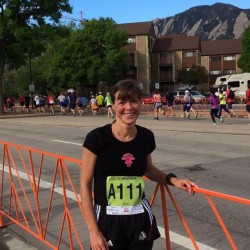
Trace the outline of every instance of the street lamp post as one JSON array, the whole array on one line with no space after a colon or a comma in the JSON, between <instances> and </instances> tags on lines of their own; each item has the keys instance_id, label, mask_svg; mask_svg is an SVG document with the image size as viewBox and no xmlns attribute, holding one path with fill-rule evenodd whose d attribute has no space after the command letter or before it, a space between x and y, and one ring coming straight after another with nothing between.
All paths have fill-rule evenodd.
<instances>
[{"instance_id":1,"label":"street lamp post","mask_svg":"<svg viewBox=\"0 0 250 250\"><path fill-rule=\"evenodd\" d=\"M35 90L32 76L32 72L31 61L31 56L29 52L29 58L28 56L29 62L29 71L30 79L29 90L31 93L31 103L32 109L34 109L34 105L33 94Z\"/></svg>"}]
</instances>

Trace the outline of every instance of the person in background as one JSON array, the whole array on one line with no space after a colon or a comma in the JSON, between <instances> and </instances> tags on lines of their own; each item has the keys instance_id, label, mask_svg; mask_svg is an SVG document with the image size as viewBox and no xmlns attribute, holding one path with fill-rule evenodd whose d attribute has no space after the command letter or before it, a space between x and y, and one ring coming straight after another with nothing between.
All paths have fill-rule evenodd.
<instances>
[{"instance_id":1,"label":"person in background","mask_svg":"<svg viewBox=\"0 0 250 250\"><path fill-rule=\"evenodd\" d=\"M250 118L250 83L248 83L246 93L246 110L248 118L249 120Z\"/></svg>"},{"instance_id":2,"label":"person in background","mask_svg":"<svg viewBox=\"0 0 250 250\"><path fill-rule=\"evenodd\" d=\"M25 100L24 96L20 94L18 97L19 102L21 110L21 112L24 112L24 106Z\"/></svg>"},{"instance_id":3,"label":"person in background","mask_svg":"<svg viewBox=\"0 0 250 250\"><path fill-rule=\"evenodd\" d=\"M218 112L218 116L222 117L222 110L223 110L229 114L231 117L231 114L229 110L227 109L226 104L226 95L224 94L222 89L220 89L219 92L219 98L220 104Z\"/></svg>"},{"instance_id":4,"label":"person in background","mask_svg":"<svg viewBox=\"0 0 250 250\"><path fill-rule=\"evenodd\" d=\"M77 102L76 100L77 104L77 109L80 116L82 116L83 112L83 111L82 96L81 98L80 94L77 98Z\"/></svg>"},{"instance_id":5,"label":"person in background","mask_svg":"<svg viewBox=\"0 0 250 250\"><path fill-rule=\"evenodd\" d=\"M88 103L88 99L84 96L82 98L82 104L83 114L87 112Z\"/></svg>"},{"instance_id":6,"label":"person in background","mask_svg":"<svg viewBox=\"0 0 250 250\"><path fill-rule=\"evenodd\" d=\"M228 85L228 90L227 88L226 95L227 107L230 112L231 117L236 117L236 115L233 109L233 105L235 97L234 91L232 90L230 85Z\"/></svg>"},{"instance_id":7,"label":"person in background","mask_svg":"<svg viewBox=\"0 0 250 250\"><path fill-rule=\"evenodd\" d=\"M143 176L145 176L151 180L159 183L172 185L193 195L193 187L198 187L195 183L187 179L180 179L171 173L167 174L156 167L153 163L151 153L156 149L155 138L153 132L147 128L137 125L136 122L141 110L142 105L141 100L142 94L140 89L136 83L132 80L123 80L114 85L111 91L111 98L116 115L116 119L111 123L95 129L88 133L83 144L82 160L80 178L80 192L84 217L89 232L91 249L99 249L106 250L110 249L119 250L151 250L153 247L154 240L160 237L155 218L153 214L149 203L145 196L145 187ZM94 195L92 195L92 188L93 187Z\"/></svg>"},{"instance_id":8,"label":"person in background","mask_svg":"<svg viewBox=\"0 0 250 250\"><path fill-rule=\"evenodd\" d=\"M48 100L48 104L50 112L54 115L55 115L54 106L53 108L55 101L55 96L51 93L50 95L49 93L47 100Z\"/></svg>"},{"instance_id":9,"label":"person in background","mask_svg":"<svg viewBox=\"0 0 250 250\"><path fill-rule=\"evenodd\" d=\"M11 112L16 112L15 105L15 97L14 99L13 95L10 95L7 100L7 105L9 108Z\"/></svg>"},{"instance_id":10,"label":"person in background","mask_svg":"<svg viewBox=\"0 0 250 250\"><path fill-rule=\"evenodd\" d=\"M111 97L109 92L108 91L104 101L107 107L107 111L108 113L107 118L110 118L110 115L113 119L114 117L114 115L112 109L112 104Z\"/></svg>"},{"instance_id":11,"label":"person in background","mask_svg":"<svg viewBox=\"0 0 250 250\"><path fill-rule=\"evenodd\" d=\"M190 114L191 102L191 98L190 94L188 90L185 90L185 94L183 98L183 109L184 115L183 113L184 119L186 116L189 120L190 118Z\"/></svg>"},{"instance_id":12,"label":"person in background","mask_svg":"<svg viewBox=\"0 0 250 250\"><path fill-rule=\"evenodd\" d=\"M27 92L25 96L24 95L25 104L26 112L30 112L30 108L29 105L30 107L30 102L31 98Z\"/></svg>"},{"instance_id":13,"label":"person in background","mask_svg":"<svg viewBox=\"0 0 250 250\"><path fill-rule=\"evenodd\" d=\"M98 112L101 114L104 114L105 103L104 102L104 97L100 91L96 97L96 103L98 108Z\"/></svg>"},{"instance_id":14,"label":"person in background","mask_svg":"<svg viewBox=\"0 0 250 250\"><path fill-rule=\"evenodd\" d=\"M66 98L63 92L62 91L58 97L60 108L60 115L65 115L65 106L64 108L65 104L65 100Z\"/></svg>"},{"instance_id":15,"label":"person in background","mask_svg":"<svg viewBox=\"0 0 250 250\"><path fill-rule=\"evenodd\" d=\"M174 117L175 117L174 111L172 107L173 107L174 101L174 97L172 92L168 91L166 94L167 104L167 110L165 114L167 117L170 117L171 113L173 118Z\"/></svg>"},{"instance_id":16,"label":"person in background","mask_svg":"<svg viewBox=\"0 0 250 250\"><path fill-rule=\"evenodd\" d=\"M40 112L43 111L41 112L45 113L45 108L46 100L46 96L42 95L40 95L39 98L39 106Z\"/></svg>"},{"instance_id":17,"label":"person in background","mask_svg":"<svg viewBox=\"0 0 250 250\"><path fill-rule=\"evenodd\" d=\"M164 115L165 115L165 112L163 110L162 98L158 90L156 89L154 92L153 96L154 106L154 119L156 120L160 119L158 117L159 112L160 113Z\"/></svg>"},{"instance_id":18,"label":"person in background","mask_svg":"<svg viewBox=\"0 0 250 250\"><path fill-rule=\"evenodd\" d=\"M191 98L190 105L191 103L190 110L190 111L194 113L196 119L197 118L198 118L199 113L193 108L193 104L195 104L195 100L191 94L190 95L190 91L189 93Z\"/></svg>"},{"instance_id":19,"label":"person in background","mask_svg":"<svg viewBox=\"0 0 250 250\"><path fill-rule=\"evenodd\" d=\"M98 108L96 102L96 97L95 99L94 95L92 95L90 100L90 104L93 116L95 116L97 113Z\"/></svg>"},{"instance_id":20,"label":"person in background","mask_svg":"<svg viewBox=\"0 0 250 250\"><path fill-rule=\"evenodd\" d=\"M223 117L218 115L219 105L219 100L218 96L215 95L215 91L212 89L210 90L210 94L209 101L211 106L210 110L210 114L213 124L213 125L217 125L216 120L215 122L215 117L219 119L220 119L221 122L223 122Z\"/></svg>"},{"instance_id":21,"label":"person in background","mask_svg":"<svg viewBox=\"0 0 250 250\"><path fill-rule=\"evenodd\" d=\"M39 96L37 93L34 98L34 100L35 112L36 112L40 113L39 100L40 102L39 97Z\"/></svg>"},{"instance_id":22,"label":"person in background","mask_svg":"<svg viewBox=\"0 0 250 250\"><path fill-rule=\"evenodd\" d=\"M72 113L73 117L75 117L75 110L77 98L75 93L73 92L72 91L69 95L69 104L70 110Z\"/></svg>"}]
</instances>

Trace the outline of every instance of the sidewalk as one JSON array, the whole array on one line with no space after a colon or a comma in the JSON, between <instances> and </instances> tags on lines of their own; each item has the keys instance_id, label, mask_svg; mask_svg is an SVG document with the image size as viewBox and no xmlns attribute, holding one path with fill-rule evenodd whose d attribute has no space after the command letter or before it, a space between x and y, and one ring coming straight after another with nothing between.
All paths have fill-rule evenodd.
<instances>
[{"instance_id":1,"label":"sidewalk","mask_svg":"<svg viewBox=\"0 0 250 250\"><path fill-rule=\"evenodd\" d=\"M37 250L37 248L35 248L29 244L29 243L14 232L8 228L7 227L5 228L0 228L0 249L3 250Z\"/></svg>"}]
</instances>

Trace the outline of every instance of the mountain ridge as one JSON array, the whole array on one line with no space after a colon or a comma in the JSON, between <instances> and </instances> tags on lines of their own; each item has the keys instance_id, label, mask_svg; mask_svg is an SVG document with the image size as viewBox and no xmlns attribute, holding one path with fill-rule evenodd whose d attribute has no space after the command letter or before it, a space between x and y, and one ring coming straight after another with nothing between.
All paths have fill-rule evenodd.
<instances>
[{"instance_id":1,"label":"mountain ridge","mask_svg":"<svg viewBox=\"0 0 250 250\"><path fill-rule=\"evenodd\" d=\"M180 34L190 36L199 36L203 40L212 40L235 39L241 38L245 29L250 23L250 9L242 9L230 4L216 3L212 5L204 5L193 7L185 11L170 17L162 18L157 18L153 20L153 22L156 34L159 37L169 35L173 35Z\"/></svg>"}]
</instances>

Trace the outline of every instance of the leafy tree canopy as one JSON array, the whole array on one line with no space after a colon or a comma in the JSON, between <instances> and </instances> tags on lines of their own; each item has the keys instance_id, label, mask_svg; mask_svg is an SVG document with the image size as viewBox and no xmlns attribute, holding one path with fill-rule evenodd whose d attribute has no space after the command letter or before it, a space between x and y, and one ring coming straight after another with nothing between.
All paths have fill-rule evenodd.
<instances>
[{"instance_id":1,"label":"leafy tree canopy","mask_svg":"<svg viewBox=\"0 0 250 250\"><path fill-rule=\"evenodd\" d=\"M245 30L242 39L242 51L239 61L238 59L238 63L239 69L240 67L243 72L250 72L250 24Z\"/></svg>"},{"instance_id":2,"label":"leafy tree canopy","mask_svg":"<svg viewBox=\"0 0 250 250\"><path fill-rule=\"evenodd\" d=\"M35 56L40 54L45 47L44 39L45 41L48 35L51 31L50 27L58 22L63 12L71 12L72 9L67 0L45 0L41 1L37 0L32 1L22 0L17 1L15 0L7 0L3 1L0 1L0 113L3 113L3 76L6 63L9 67L14 68L24 64L29 56Z\"/></svg>"},{"instance_id":3,"label":"leafy tree canopy","mask_svg":"<svg viewBox=\"0 0 250 250\"><path fill-rule=\"evenodd\" d=\"M126 56L127 55L125 51L120 49L127 44L128 34L124 31L117 29L117 25L111 18L101 18L98 20L94 19L84 22L84 29L72 30L70 37L63 39L57 41L54 47L53 59L48 67L47 72L50 84L58 91L72 87L77 88L89 84L95 85L99 82L105 82L112 83L116 81L116 74L127 69Z\"/></svg>"}]
</instances>

